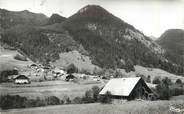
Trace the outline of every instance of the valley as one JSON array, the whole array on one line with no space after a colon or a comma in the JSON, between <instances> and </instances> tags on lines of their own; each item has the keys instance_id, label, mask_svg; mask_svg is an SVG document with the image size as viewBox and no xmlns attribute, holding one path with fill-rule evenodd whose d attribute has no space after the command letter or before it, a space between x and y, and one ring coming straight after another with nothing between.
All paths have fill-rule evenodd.
<instances>
[{"instance_id":1,"label":"valley","mask_svg":"<svg viewBox=\"0 0 184 114\"><path fill-rule=\"evenodd\" d=\"M170 29L165 32L157 40L153 40L135 27L121 19L99 5L87 5L76 12L72 15L66 18L57 14L53 14L49 17L39 13L34 13L27 10L21 11L11 11L4 9L0 9L0 38L0 114L78 114L154 114L178 114L175 109L184 109L184 53L184 31L179 29ZM107 88L103 94L99 94L105 88Z\"/></svg>"}]
</instances>

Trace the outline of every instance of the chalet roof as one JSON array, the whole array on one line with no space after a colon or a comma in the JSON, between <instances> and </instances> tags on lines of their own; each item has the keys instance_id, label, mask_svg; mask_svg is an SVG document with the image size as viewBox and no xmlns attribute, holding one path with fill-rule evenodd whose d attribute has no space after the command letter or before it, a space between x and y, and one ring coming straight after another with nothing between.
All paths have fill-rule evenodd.
<instances>
[{"instance_id":1,"label":"chalet roof","mask_svg":"<svg viewBox=\"0 0 184 114\"><path fill-rule=\"evenodd\" d=\"M20 75L15 78L16 79L30 79L24 75Z\"/></svg>"},{"instance_id":2,"label":"chalet roof","mask_svg":"<svg viewBox=\"0 0 184 114\"><path fill-rule=\"evenodd\" d=\"M66 76L66 79L74 79L76 77L74 75L70 74Z\"/></svg>"},{"instance_id":3,"label":"chalet roof","mask_svg":"<svg viewBox=\"0 0 184 114\"><path fill-rule=\"evenodd\" d=\"M100 95L106 94L107 91L110 91L112 95L123 96L129 96L132 91L141 78L142 77L133 77L129 78L119 78L111 79L105 86L99 94L102 94Z\"/></svg>"}]
</instances>

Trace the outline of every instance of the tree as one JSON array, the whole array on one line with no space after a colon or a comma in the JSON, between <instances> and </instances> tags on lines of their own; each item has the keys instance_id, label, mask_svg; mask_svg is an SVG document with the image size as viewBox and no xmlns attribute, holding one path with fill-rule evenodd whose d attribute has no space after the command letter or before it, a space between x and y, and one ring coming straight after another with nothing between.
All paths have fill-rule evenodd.
<instances>
[{"instance_id":1,"label":"tree","mask_svg":"<svg viewBox=\"0 0 184 114\"><path fill-rule=\"evenodd\" d=\"M85 96L83 98L84 103L93 103L94 102L93 98L93 94L92 90L88 90L85 92Z\"/></svg>"},{"instance_id":2,"label":"tree","mask_svg":"<svg viewBox=\"0 0 184 114\"><path fill-rule=\"evenodd\" d=\"M45 99L45 100L48 106L49 105L56 105L60 104L60 99L55 96L51 96Z\"/></svg>"},{"instance_id":3,"label":"tree","mask_svg":"<svg viewBox=\"0 0 184 114\"><path fill-rule=\"evenodd\" d=\"M64 102L64 104L70 104L71 102L70 98L68 96L64 96L63 100Z\"/></svg>"},{"instance_id":4,"label":"tree","mask_svg":"<svg viewBox=\"0 0 184 114\"><path fill-rule=\"evenodd\" d=\"M111 96L111 92L107 91L105 95L101 96L100 97L100 102L106 104L110 104L112 101Z\"/></svg>"},{"instance_id":5,"label":"tree","mask_svg":"<svg viewBox=\"0 0 184 114\"><path fill-rule=\"evenodd\" d=\"M171 96L170 91L168 86L162 83L156 86L157 95L158 94L160 99L163 100L169 100Z\"/></svg>"},{"instance_id":6,"label":"tree","mask_svg":"<svg viewBox=\"0 0 184 114\"><path fill-rule=\"evenodd\" d=\"M94 86L92 87L93 97L94 101L97 102L98 100L100 89L98 86Z\"/></svg>"},{"instance_id":7,"label":"tree","mask_svg":"<svg viewBox=\"0 0 184 114\"><path fill-rule=\"evenodd\" d=\"M182 84L182 83L181 79L177 79L175 83L178 84Z\"/></svg>"},{"instance_id":8,"label":"tree","mask_svg":"<svg viewBox=\"0 0 184 114\"><path fill-rule=\"evenodd\" d=\"M163 81L158 85L156 87L157 92L161 100L169 100L171 96L171 92L169 86L171 84L171 80L167 77L161 80Z\"/></svg>"},{"instance_id":9,"label":"tree","mask_svg":"<svg viewBox=\"0 0 184 114\"><path fill-rule=\"evenodd\" d=\"M151 76L149 74L146 80L147 83L151 83Z\"/></svg>"},{"instance_id":10,"label":"tree","mask_svg":"<svg viewBox=\"0 0 184 114\"><path fill-rule=\"evenodd\" d=\"M155 84L160 84L161 82L159 78L160 77L156 77L154 78L152 83Z\"/></svg>"},{"instance_id":11,"label":"tree","mask_svg":"<svg viewBox=\"0 0 184 114\"><path fill-rule=\"evenodd\" d=\"M162 83L169 86L170 85L172 84L171 78L170 80L168 77L164 77L166 78L162 79Z\"/></svg>"},{"instance_id":12,"label":"tree","mask_svg":"<svg viewBox=\"0 0 184 114\"><path fill-rule=\"evenodd\" d=\"M78 72L78 68L73 64L71 64L67 67L66 71L67 69L67 74L77 73Z\"/></svg>"}]
</instances>

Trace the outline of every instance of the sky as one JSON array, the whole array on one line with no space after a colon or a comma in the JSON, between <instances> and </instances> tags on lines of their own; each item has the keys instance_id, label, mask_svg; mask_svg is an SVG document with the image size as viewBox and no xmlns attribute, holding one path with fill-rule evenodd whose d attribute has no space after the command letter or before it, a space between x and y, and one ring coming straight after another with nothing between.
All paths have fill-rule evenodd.
<instances>
[{"instance_id":1,"label":"sky","mask_svg":"<svg viewBox=\"0 0 184 114\"><path fill-rule=\"evenodd\" d=\"M13 11L29 10L29 11L37 13L43 13L49 17L50 16L54 13L57 13L62 16L67 17L71 16L83 7L89 4L93 4L101 6L114 15L120 18L126 22L132 25L143 33L148 36L152 36L156 38L158 38L162 33L168 29L184 29L184 0L0 0L0 8L1 8Z\"/></svg>"}]
</instances>

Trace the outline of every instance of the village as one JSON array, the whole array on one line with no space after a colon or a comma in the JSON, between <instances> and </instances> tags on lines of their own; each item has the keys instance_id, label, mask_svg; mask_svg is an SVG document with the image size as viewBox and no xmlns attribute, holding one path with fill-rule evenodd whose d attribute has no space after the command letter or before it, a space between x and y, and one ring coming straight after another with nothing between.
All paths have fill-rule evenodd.
<instances>
[{"instance_id":1,"label":"village","mask_svg":"<svg viewBox=\"0 0 184 114\"><path fill-rule=\"evenodd\" d=\"M25 69L17 73L15 69L14 73L15 75L9 75L7 83L1 83L0 86L1 95L19 96L28 100L28 104L22 103L27 107L37 107L51 105L80 104L79 106L83 104L87 104L91 103L95 106L100 102L104 104L123 105L127 106L128 104L132 104L132 102L145 104L147 102L152 103L158 102L162 102L161 99L170 99L168 95L173 96L183 95L183 88L182 77L180 81L176 79L171 81L168 77L160 79L160 83L158 79L153 79L148 75L146 76L138 74L136 75L131 74L132 76L125 74L124 75L115 73L116 75L107 76L107 72L106 75L101 75L77 72L76 66L72 64L65 68L61 68L50 66L45 66L38 64L34 63L27 66L25 71ZM38 102L37 106L33 103L29 103L29 99ZM155 69L147 68L147 71L152 71ZM157 88L162 85L160 88L160 94ZM167 90L165 86L169 87L169 91L164 91ZM18 102L23 103L18 100L20 98L16 98ZM16 108L16 106L11 106ZM164 83L167 85L163 85ZM166 109L164 106L164 110Z\"/></svg>"},{"instance_id":2,"label":"village","mask_svg":"<svg viewBox=\"0 0 184 114\"><path fill-rule=\"evenodd\" d=\"M133 100L137 99L148 100L155 100L159 97L155 91L157 83L151 83L151 78L149 75L147 76L136 74L138 75L132 75L132 76L124 74L125 75L115 73L115 75L111 74L111 76L107 76L102 74L100 75L89 74L81 73L76 73L77 69L74 64L69 65L67 68L60 68L52 66L44 66L40 64L32 64L27 66L26 70L20 72L15 75L10 74L12 75L7 76L7 84L4 84L6 87L9 83L12 86L19 87L19 89L24 87L28 89L37 85L41 85L44 86L46 85L51 86L55 86L54 84L58 83L59 84L64 84L62 83L78 86L89 85L88 90L91 87L96 85L102 88L100 92L99 91L99 95L104 95L108 92L112 93L112 98L115 99L120 99ZM4 92L10 94L13 90L9 89L11 90ZM52 91L56 91L59 89L53 90L58 86L54 87ZM153 70L149 68L146 70L150 71ZM85 92L80 87L81 91ZM26 94L26 91L22 92ZM31 96L29 93L27 96ZM38 88L40 87L36 88L34 89L40 89ZM52 84L50 85L47 84Z\"/></svg>"}]
</instances>

